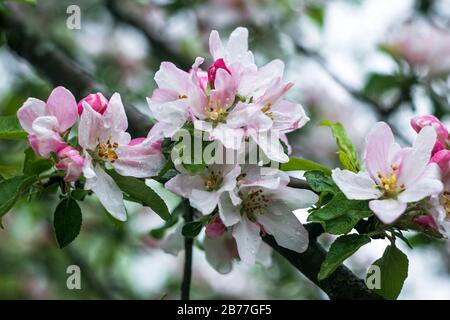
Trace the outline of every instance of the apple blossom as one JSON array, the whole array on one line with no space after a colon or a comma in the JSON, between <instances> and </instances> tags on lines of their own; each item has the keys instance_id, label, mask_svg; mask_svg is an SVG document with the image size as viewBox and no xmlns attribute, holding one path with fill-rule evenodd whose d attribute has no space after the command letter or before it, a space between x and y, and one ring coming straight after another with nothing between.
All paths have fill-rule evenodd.
<instances>
[{"instance_id":1,"label":"apple blossom","mask_svg":"<svg viewBox=\"0 0 450 320\"><path fill-rule=\"evenodd\" d=\"M52 153L56 153L66 146L64 139L69 130L76 122L78 118L78 114L76 101L72 93L63 87L57 87L51 93L46 103L34 98L28 98L21 108L16 112L21 125L28 134L28 140L35 153L41 157L48 158Z\"/></svg>"},{"instance_id":2,"label":"apple blossom","mask_svg":"<svg viewBox=\"0 0 450 320\"><path fill-rule=\"evenodd\" d=\"M443 187L440 178L439 167L433 163L429 163L431 154L436 137L436 133L434 129L426 127L421 130L411 148L401 148L395 141L390 127L385 122L378 122L367 136L364 160L366 170L355 173L348 170L334 169L331 177L348 199L363 200L370 200L369 207L382 222L386 224L392 223L404 213L408 203L416 202L441 192Z\"/></svg>"},{"instance_id":3,"label":"apple blossom","mask_svg":"<svg viewBox=\"0 0 450 320\"><path fill-rule=\"evenodd\" d=\"M297 252L303 252L308 246L308 235L302 224L293 213L292 210L309 207L317 202L318 196L309 190L295 189L287 186L289 179L287 174L278 170L272 170L261 176L261 167L255 166L244 166L242 174L238 177L237 187L235 191L235 195L223 194L220 199L219 208L220 217L226 227L232 229L232 234L236 241L240 259L249 264L254 264L256 256L262 244L261 233L272 234L279 245ZM236 195L241 201L235 201Z\"/></svg>"},{"instance_id":4,"label":"apple blossom","mask_svg":"<svg viewBox=\"0 0 450 320\"><path fill-rule=\"evenodd\" d=\"M147 138L133 141L126 131L128 123L123 105L119 94L115 93L109 101L106 110L102 114L92 108L87 101L83 101L83 112L80 119L78 140L80 145L86 153L86 161L83 171L86 181L85 188L93 190L105 208L118 220L126 221L126 216L122 193L111 177L105 171L105 165L109 165L122 175L142 178L154 176L158 173L163 163L163 158L159 142L151 133Z\"/></svg>"},{"instance_id":5,"label":"apple blossom","mask_svg":"<svg viewBox=\"0 0 450 320\"><path fill-rule=\"evenodd\" d=\"M89 95L78 102L78 113L81 115L83 111L83 103L85 102L89 104L94 110L101 114L103 114L105 111L108 105L108 99L101 93L100 92L93 94L89 94Z\"/></svg>"}]
</instances>

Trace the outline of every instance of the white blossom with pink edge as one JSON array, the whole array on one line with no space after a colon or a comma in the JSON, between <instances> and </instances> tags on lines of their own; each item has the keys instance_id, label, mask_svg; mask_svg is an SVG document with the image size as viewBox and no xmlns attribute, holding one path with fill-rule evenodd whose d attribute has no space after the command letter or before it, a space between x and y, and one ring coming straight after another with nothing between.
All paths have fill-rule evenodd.
<instances>
[{"instance_id":1,"label":"white blossom with pink edge","mask_svg":"<svg viewBox=\"0 0 450 320\"><path fill-rule=\"evenodd\" d=\"M402 148L395 142L393 134L389 126L383 122L378 122L367 136L364 157L366 170L355 173L348 170L334 169L331 177L348 199L361 200L370 200L369 207L384 224L391 224L405 212L408 203L416 202L433 195L439 194L443 188L440 178L440 169L435 163L429 163L431 155L436 139L436 131L429 126L421 130L411 148Z\"/></svg>"},{"instance_id":2,"label":"white blossom with pink edge","mask_svg":"<svg viewBox=\"0 0 450 320\"><path fill-rule=\"evenodd\" d=\"M46 103L36 98L28 98L21 108L17 112L18 119L23 129L29 134L28 139L31 146L36 154L44 158L48 158L52 153L56 153L66 147L63 137L76 122L78 118L78 111L76 101L72 93L63 87L57 87L51 93Z\"/></svg>"},{"instance_id":3,"label":"white blossom with pink edge","mask_svg":"<svg viewBox=\"0 0 450 320\"><path fill-rule=\"evenodd\" d=\"M293 210L310 207L317 202L318 196L311 191L287 187L289 176L285 173L275 169L265 171L266 175L261 175L261 166L246 166L242 168L242 173L238 178L237 188L235 190L235 196L241 200L237 202L228 194L223 194L220 199L219 206L219 215L225 226L232 230L232 235L236 241L240 259L247 264L254 264L262 243L261 233L271 234L279 245L297 252L304 252L308 246L308 233L294 214Z\"/></svg>"},{"instance_id":4,"label":"white blossom with pink edge","mask_svg":"<svg viewBox=\"0 0 450 320\"><path fill-rule=\"evenodd\" d=\"M83 172L86 179L85 188L94 192L108 212L118 220L125 221L126 215L122 193L114 181L105 171L105 166L112 166L120 175L142 178L154 176L158 173L164 162L160 144L151 132L146 138L133 141L127 131L128 123L124 108L119 94L115 93L110 99L107 107L102 114L93 109L85 100L83 104L83 110L79 126L78 140L86 155L86 160Z\"/></svg>"}]
</instances>

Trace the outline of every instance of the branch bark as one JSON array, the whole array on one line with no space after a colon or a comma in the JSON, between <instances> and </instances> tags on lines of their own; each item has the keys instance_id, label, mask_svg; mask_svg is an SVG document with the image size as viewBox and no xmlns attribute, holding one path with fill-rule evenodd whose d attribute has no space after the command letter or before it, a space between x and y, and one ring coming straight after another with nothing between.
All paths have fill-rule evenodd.
<instances>
[{"instance_id":1,"label":"branch bark","mask_svg":"<svg viewBox=\"0 0 450 320\"><path fill-rule=\"evenodd\" d=\"M29 31L24 23L17 14L9 15L4 12L0 11L0 27L5 31L9 48L28 62L54 85L63 85L77 95L82 96L95 90L104 90L104 86L96 82L92 76L50 42ZM279 246L271 236L265 236L264 241L269 244L272 248L283 256L295 267L326 293L332 299L380 299L380 297L368 290L362 281L344 266L339 267L330 277L320 283L316 278L326 254L325 250L317 243L316 238L320 233L315 226L315 231L308 226L310 233L310 245L306 252L300 254ZM148 117L128 105L126 109L130 126L129 130L132 134L140 136L145 135L151 126ZM186 271L185 278L190 280L190 270ZM188 281L185 280L184 288L188 288ZM186 248L192 247L188 242Z\"/></svg>"},{"instance_id":2,"label":"branch bark","mask_svg":"<svg viewBox=\"0 0 450 320\"><path fill-rule=\"evenodd\" d=\"M182 282L181 289L181 300L190 300L190 294L192 275L192 268L193 246L193 237L184 237L185 254L184 269ZM190 207L189 201L185 201L184 205L185 209L184 218L186 223L193 221L193 209L194 208Z\"/></svg>"}]
</instances>

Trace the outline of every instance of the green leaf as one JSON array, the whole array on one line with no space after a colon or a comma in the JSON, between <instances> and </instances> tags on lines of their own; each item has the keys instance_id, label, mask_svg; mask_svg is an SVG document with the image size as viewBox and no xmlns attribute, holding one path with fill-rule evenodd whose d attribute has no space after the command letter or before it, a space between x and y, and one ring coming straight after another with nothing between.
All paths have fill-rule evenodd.
<instances>
[{"instance_id":1,"label":"green leaf","mask_svg":"<svg viewBox=\"0 0 450 320\"><path fill-rule=\"evenodd\" d=\"M331 170L325 166L322 165L310 160L299 158L291 158L290 157L289 162L281 164L280 169L280 170L284 171L288 171L303 170L303 171L318 170L322 172L327 175L331 175Z\"/></svg>"},{"instance_id":2,"label":"green leaf","mask_svg":"<svg viewBox=\"0 0 450 320\"><path fill-rule=\"evenodd\" d=\"M339 158L344 168L357 173L360 169L360 162L358 154L356 148L352 142L347 135L345 130L341 123L333 123L327 120L321 121L321 125L330 127L333 135L339 148Z\"/></svg>"},{"instance_id":3,"label":"green leaf","mask_svg":"<svg viewBox=\"0 0 450 320\"><path fill-rule=\"evenodd\" d=\"M330 176L326 175L323 171L312 170L314 171L309 171L305 173L304 177L305 177L309 185L314 191L319 192L329 192L333 194L335 194L339 192L338 188Z\"/></svg>"},{"instance_id":4,"label":"green leaf","mask_svg":"<svg viewBox=\"0 0 450 320\"><path fill-rule=\"evenodd\" d=\"M380 274L381 280L379 289L374 289L375 292L386 299L395 300L398 296L408 275L408 259L406 255L396 247L390 244L385 250L382 257L372 264L380 267Z\"/></svg>"},{"instance_id":5,"label":"green leaf","mask_svg":"<svg viewBox=\"0 0 450 320\"><path fill-rule=\"evenodd\" d=\"M371 73L368 77L366 84L363 90L363 92L366 96L374 98L378 98L384 94L391 91L396 89L400 89L403 85L402 79L399 75L385 74L375 73Z\"/></svg>"},{"instance_id":6,"label":"green leaf","mask_svg":"<svg viewBox=\"0 0 450 320\"><path fill-rule=\"evenodd\" d=\"M163 219L167 222L170 218L170 213L166 204L162 198L151 188L142 180L132 177L128 177L120 175L112 170L108 170L108 174L112 177L122 191L138 201L143 205L149 207Z\"/></svg>"},{"instance_id":7,"label":"green leaf","mask_svg":"<svg viewBox=\"0 0 450 320\"><path fill-rule=\"evenodd\" d=\"M325 20L325 9L323 5L320 5L312 3L306 7L306 12L309 17L321 28L323 27Z\"/></svg>"},{"instance_id":8,"label":"green leaf","mask_svg":"<svg viewBox=\"0 0 450 320\"><path fill-rule=\"evenodd\" d=\"M342 236L336 239L331 246L327 255L321 266L320 271L318 276L318 280L320 281L325 279L333 273L346 259L352 255L362 246L370 242L372 240L366 235L353 234Z\"/></svg>"},{"instance_id":9,"label":"green leaf","mask_svg":"<svg viewBox=\"0 0 450 320\"><path fill-rule=\"evenodd\" d=\"M37 175L50 169L53 165L51 160L38 157L31 148L29 148L25 150L25 158L24 162L23 171L24 176L28 176Z\"/></svg>"},{"instance_id":10,"label":"green leaf","mask_svg":"<svg viewBox=\"0 0 450 320\"><path fill-rule=\"evenodd\" d=\"M199 221L194 221L185 224L182 229L182 232L183 236L188 237L195 237L201 232L203 225L203 223Z\"/></svg>"},{"instance_id":11,"label":"green leaf","mask_svg":"<svg viewBox=\"0 0 450 320\"><path fill-rule=\"evenodd\" d=\"M10 115L12 116L1 116L0 119L0 139L25 139L27 138L27 134L22 128L16 116L14 115Z\"/></svg>"},{"instance_id":12,"label":"green leaf","mask_svg":"<svg viewBox=\"0 0 450 320\"><path fill-rule=\"evenodd\" d=\"M69 197L64 199L60 202L56 208L54 215L54 227L58 243L61 249L69 244L77 237L80 232L82 221L82 215L81 210L77 203L73 198Z\"/></svg>"},{"instance_id":13,"label":"green leaf","mask_svg":"<svg viewBox=\"0 0 450 320\"><path fill-rule=\"evenodd\" d=\"M24 177L20 176L12 178L0 182L0 218L6 214L13 206L19 197L22 186L24 182Z\"/></svg>"},{"instance_id":14,"label":"green leaf","mask_svg":"<svg viewBox=\"0 0 450 320\"><path fill-rule=\"evenodd\" d=\"M344 234L351 231L360 219L371 216L372 213L368 207L368 201L364 200L348 200L343 193L339 192L334 196L332 200L322 207L311 212L311 213L308 217L308 222L317 222L321 224L326 232L332 234Z\"/></svg>"}]
</instances>

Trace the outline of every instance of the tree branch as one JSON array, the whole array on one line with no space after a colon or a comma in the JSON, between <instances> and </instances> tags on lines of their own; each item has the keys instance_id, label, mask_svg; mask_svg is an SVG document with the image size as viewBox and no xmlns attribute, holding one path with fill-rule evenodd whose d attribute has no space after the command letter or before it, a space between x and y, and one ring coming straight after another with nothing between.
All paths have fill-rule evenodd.
<instances>
[{"instance_id":1,"label":"tree branch","mask_svg":"<svg viewBox=\"0 0 450 320\"><path fill-rule=\"evenodd\" d=\"M383 299L367 288L364 282L353 274L348 268L342 265L326 279L322 281L318 281L318 275L320 267L326 256L326 252L321 245L317 243L316 237L320 232L320 228L314 223L305 225L309 233L310 241L308 249L302 253L298 253L280 246L276 242L272 236L267 235L262 239L310 280L320 288L328 295L330 299L336 299L345 300L349 299L360 300L379 300Z\"/></svg>"},{"instance_id":2,"label":"tree branch","mask_svg":"<svg viewBox=\"0 0 450 320\"><path fill-rule=\"evenodd\" d=\"M115 0L105 0L106 7L113 17L118 21L131 26L140 31L144 35L156 56L160 57L160 60L166 60L171 61L178 65L178 67L184 70L187 70L191 68L192 62L190 58L185 55L180 54L178 51L171 47L164 41L156 35L156 33L145 19L137 14L125 9L123 1L120 2Z\"/></svg>"},{"instance_id":3,"label":"tree branch","mask_svg":"<svg viewBox=\"0 0 450 320\"><path fill-rule=\"evenodd\" d=\"M193 237L184 237L185 252L185 256L183 277L181 289L181 300L190 300L190 292L192 273L192 264L193 242ZM185 201L184 205L185 207L184 217L185 223L193 222L193 209L194 208L190 207L189 201Z\"/></svg>"}]
</instances>

